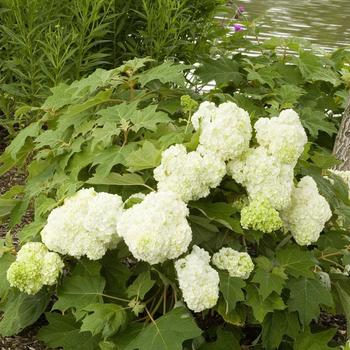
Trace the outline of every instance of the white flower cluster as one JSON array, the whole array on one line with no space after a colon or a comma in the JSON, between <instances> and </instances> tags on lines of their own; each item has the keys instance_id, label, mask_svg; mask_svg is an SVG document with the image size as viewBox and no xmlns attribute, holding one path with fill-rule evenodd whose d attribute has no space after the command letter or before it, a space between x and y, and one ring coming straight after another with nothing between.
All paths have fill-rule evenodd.
<instances>
[{"instance_id":1,"label":"white flower cluster","mask_svg":"<svg viewBox=\"0 0 350 350\"><path fill-rule=\"evenodd\" d=\"M192 116L192 123L195 129L200 131L199 145L198 150L201 154L212 153L219 157L224 161L236 158L248 149L250 140L252 135L252 129L249 114L232 102L221 103L217 108L214 103L208 102L203 102Z\"/></svg>"},{"instance_id":2,"label":"white flower cluster","mask_svg":"<svg viewBox=\"0 0 350 350\"><path fill-rule=\"evenodd\" d=\"M179 195L182 200L186 202L205 197L209 194L209 190L218 186L226 172L226 165L222 160L211 153L207 153L202 155L198 152L191 152L187 153L185 146L178 144L170 147L162 153L162 159L161 163L154 171L154 177L158 184L158 191L171 191Z\"/></svg>"},{"instance_id":3,"label":"white flower cluster","mask_svg":"<svg viewBox=\"0 0 350 350\"><path fill-rule=\"evenodd\" d=\"M254 268L254 265L252 260L248 253L244 252L239 252L231 248L223 247L218 252L213 255L212 260L213 264L220 269L228 271L231 277L238 277L243 279L247 279L250 275Z\"/></svg>"},{"instance_id":4,"label":"white flower cluster","mask_svg":"<svg viewBox=\"0 0 350 350\"><path fill-rule=\"evenodd\" d=\"M300 181L292 193L290 206L281 212L281 215L285 226L292 234L294 238L299 245L309 245L318 240L320 233L323 229L326 222L331 218L332 214L328 203L324 197L320 195L315 181L310 176L305 176Z\"/></svg>"},{"instance_id":5,"label":"white flower cluster","mask_svg":"<svg viewBox=\"0 0 350 350\"><path fill-rule=\"evenodd\" d=\"M46 226L42 230L41 235L43 243L51 250L63 254L67 254L79 258L85 255L92 260L100 259L105 254L107 249L115 248L120 239L116 229L117 222L121 215L123 210L123 203L120 196L107 193L96 193L92 188L80 190L73 196L65 200L64 204L51 212L48 218Z\"/></svg>"},{"instance_id":6,"label":"white flower cluster","mask_svg":"<svg viewBox=\"0 0 350 350\"><path fill-rule=\"evenodd\" d=\"M256 148L250 149L241 157L228 163L227 170L234 180L246 187L250 199L253 200L257 199L262 200L266 199L271 203L272 207L278 210L282 209L288 206L293 188L293 179L294 175L292 166L287 164L280 163L277 158L269 154L265 148L260 146Z\"/></svg>"},{"instance_id":7,"label":"white flower cluster","mask_svg":"<svg viewBox=\"0 0 350 350\"><path fill-rule=\"evenodd\" d=\"M297 160L303 151L304 146L307 142L307 136L297 113L291 109L287 109L282 111L278 117L274 117L270 119L266 118L261 118L255 123L254 127L256 131L256 138L259 144L267 149L268 153L272 155L284 163L295 165Z\"/></svg>"},{"instance_id":8,"label":"white flower cluster","mask_svg":"<svg viewBox=\"0 0 350 350\"><path fill-rule=\"evenodd\" d=\"M45 285L51 285L55 284L64 266L63 262L58 254L48 251L44 244L37 242L31 242L24 245L17 254L16 261L12 263L7 272L7 279L11 287L17 287L19 290L28 294L35 294Z\"/></svg>"},{"instance_id":9,"label":"white flower cluster","mask_svg":"<svg viewBox=\"0 0 350 350\"><path fill-rule=\"evenodd\" d=\"M179 284L183 294L183 297L188 307L195 312L199 312L212 307L216 305L219 295L219 276L217 271L210 266L210 254L197 246L194 246L191 253L184 258L180 259L175 262L175 266L178 276Z\"/></svg>"},{"instance_id":10,"label":"white flower cluster","mask_svg":"<svg viewBox=\"0 0 350 350\"><path fill-rule=\"evenodd\" d=\"M298 115L295 111L289 109L281 112L278 117L259 119L254 125L258 147L249 149L239 157L232 160L227 164L227 171L235 181L241 184L246 188L250 203L241 210L241 223L244 228L250 228L268 233L279 229L283 226L291 231L298 244L309 244L317 240L326 222L331 215L328 203L318 192L316 184L311 179L302 181L300 185L304 190L300 188L294 188L294 168L307 142L307 137ZM309 195L303 195L305 187L309 188ZM314 208L320 208L320 213Z\"/></svg>"},{"instance_id":11,"label":"white flower cluster","mask_svg":"<svg viewBox=\"0 0 350 350\"><path fill-rule=\"evenodd\" d=\"M192 232L186 218L189 213L187 206L174 192L154 192L147 195L142 202L133 206L125 211L118 221L117 228L118 232L124 239L134 257L152 264L163 262L168 259L173 259L186 252L192 238Z\"/></svg>"}]
</instances>

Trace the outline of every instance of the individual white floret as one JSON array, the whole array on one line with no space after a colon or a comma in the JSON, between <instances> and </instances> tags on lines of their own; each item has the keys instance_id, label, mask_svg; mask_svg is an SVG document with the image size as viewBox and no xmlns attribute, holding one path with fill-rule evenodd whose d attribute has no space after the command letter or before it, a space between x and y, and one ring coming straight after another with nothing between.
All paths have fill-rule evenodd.
<instances>
[{"instance_id":1,"label":"individual white floret","mask_svg":"<svg viewBox=\"0 0 350 350\"><path fill-rule=\"evenodd\" d=\"M191 253L184 258L180 259L175 262L175 268L177 272L180 288L182 292L184 300L189 308L195 312L199 312L211 308L216 305L219 295L219 276L217 271L210 266L210 254L197 246L194 246Z\"/></svg>"},{"instance_id":2,"label":"individual white floret","mask_svg":"<svg viewBox=\"0 0 350 350\"><path fill-rule=\"evenodd\" d=\"M107 249L114 248L120 239L116 229L118 219L121 215L123 208L123 203L120 196L101 192L97 194L92 188L80 190L73 196L65 200L64 204L51 212L48 218L47 223L41 233L43 241L50 250L63 254L67 254L74 257L79 258L85 255L90 259L95 260L102 258Z\"/></svg>"},{"instance_id":3,"label":"individual white floret","mask_svg":"<svg viewBox=\"0 0 350 350\"><path fill-rule=\"evenodd\" d=\"M215 103L206 101L200 104L198 109L192 116L191 121L195 130L199 130L201 127L203 128L207 126L215 117L217 109Z\"/></svg>"},{"instance_id":4,"label":"individual white floret","mask_svg":"<svg viewBox=\"0 0 350 350\"><path fill-rule=\"evenodd\" d=\"M59 255L48 251L44 244L37 242L31 242L25 244L18 253L15 262L11 264L7 272L7 278L11 287L17 287L19 290L28 294L35 294L45 285L52 285L56 283L59 276L63 269L64 265L62 260Z\"/></svg>"},{"instance_id":5,"label":"individual white floret","mask_svg":"<svg viewBox=\"0 0 350 350\"><path fill-rule=\"evenodd\" d=\"M209 194L210 188L218 186L226 172L226 167L224 162L219 158L214 156L209 153L203 156L198 152L191 152L187 153L185 146L179 144L170 147L162 153L162 159L161 163L154 171L154 177L158 184L158 191L171 191L178 194L183 201L187 202L191 200L196 200L205 197Z\"/></svg>"},{"instance_id":6,"label":"individual white floret","mask_svg":"<svg viewBox=\"0 0 350 350\"><path fill-rule=\"evenodd\" d=\"M274 117L270 119L266 118L261 118L255 123L254 127L256 131L256 138L259 144L267 149L270 154L278 158L281 162L294 165L301 154L303 152L304 146L307 142L307 136L303 127L300 121L299 115L293 109L287 109L282 111L278 117Z\"/></svg>"},{"instance_id":7,"label":"individual white floret","mask_svg":"<svg viewBox=\"0 0 350 350\"><path fill-rule=\"evenodd\" d=\"M200 134L198 150L201 154L212 153L219 157L224 161L236 158L248 149L252 131L249 114L232 102L225 102L216 107L212 104L206 103L204 107L201 104L198 111L193 115L192 120L195 129L200 128Z\"/></svg>"},{"instance_id":8,"label":"individual white floret","mask_svg":"<svg viewBox=\"0 0 350 350\"><path fill-rule=\"evenodd\" d=\"M254 268L254 264L249 254L245 252L239 252L231 248L223 247L218 252L213 255L212 260L213 264L220 269L228 271L231 277L238 277L243 279L247 279L250 275Z\"/></svg>"},{"instance_id":9,"label":"individual white floret","mask_svg":"<svg viewBox=\"0 0 350 350\"><path fill-rule=\"evenodd\" d=\"M119 234L123 237L129 249L135 258L145 261L151 264L155 264L163 262L168 259L173 259L186 252L192 238L192 232L186 218L189 213L189 211L185 203L173 192L152 192L146 196L142 202L134 205L123 213L119 221L117 226Z\"/></svg>"},{"instance_id":10,"label":"individual white floret","mask_svg":"<svg viewBox=\"0 0 350 350\"><path fill-rule=\"evenodd\" d=\"M326 223L331 217L332 213L328 203L324 197L320 195L316 183L310 176L307 176L302 178L298 184L294 189L292 193L291 202L290 206L281 212L281 217L284 223L285 228L291 232L294 238L299 245L309 245L312 243L317 241Z\"/></svg>"},{"instance_id":11,"label":"individual white floret","mask_svg":"<svg viewBox=\"0 0 350 350\"><path fill-rule=\"evenodd\" d=\"M279 210L288 206L290 202L291 194L293 187L293 176L294 178L293 166L280 163L274 156L268 155L267 150L261 146L254 149L251 149L242 156L232 161L227 164L227 172L237 182L246 187L249 197L252 201L265 199L269 201L273 208Z\"/></svg>"}]
</instances>

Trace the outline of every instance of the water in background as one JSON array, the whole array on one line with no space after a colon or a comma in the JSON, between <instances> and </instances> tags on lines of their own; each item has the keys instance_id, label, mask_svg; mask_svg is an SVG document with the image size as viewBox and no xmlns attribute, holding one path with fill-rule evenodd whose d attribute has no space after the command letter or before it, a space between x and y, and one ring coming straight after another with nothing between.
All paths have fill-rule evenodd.
<instances>
[{"instance_id":1,"label":"water in background","mask_svg":"<svg viewBox=\"0 0 350 350\"><path fill-rule=\"evenodd\" d=\"M265 39L273 36L284 37L294 36L306 39L328 51L337 48L350 46L350 0L239 0L238 4L243 5L250 20L259 17L260 38Z\"/></svg>"}]
</instances>

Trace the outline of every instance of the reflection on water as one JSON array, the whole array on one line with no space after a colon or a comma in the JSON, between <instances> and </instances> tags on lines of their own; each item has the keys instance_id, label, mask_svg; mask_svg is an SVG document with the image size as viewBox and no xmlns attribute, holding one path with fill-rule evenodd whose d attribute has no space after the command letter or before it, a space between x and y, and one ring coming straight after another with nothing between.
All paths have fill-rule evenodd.
<instances>
[{"instance_id":1,"label":"reflection on water","mask_svg":"<svg viewBox=\"0 0 350 350\"><path fill-rule=\"evenodd\" d=\"M260 25L261 31L259 36L266 38L273 36L285 37L290 36L305 38L327 50L346 46L350 46L350 0L239 0L239 4L243 4L249 19L260 17Z\"/></svg>"}]
</instances>

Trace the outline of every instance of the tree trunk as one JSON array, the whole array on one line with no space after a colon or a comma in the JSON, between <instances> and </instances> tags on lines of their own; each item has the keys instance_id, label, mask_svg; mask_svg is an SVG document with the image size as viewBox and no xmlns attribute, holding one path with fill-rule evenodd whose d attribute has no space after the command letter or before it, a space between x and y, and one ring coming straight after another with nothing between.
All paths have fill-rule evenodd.
<instances>
[{"instance_id":1,"label":"tree trunk","mask_svg":"<svg viewBox=\"0 0 350 350\"><path fill-rule=\"evenodd\" d=\"M350 97L349 95L348 103L343 115L341 124L335 142L333 150L334 155L343 162L335 167L338 170L350 170Z\"/></svg>"}]
</instances>

